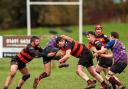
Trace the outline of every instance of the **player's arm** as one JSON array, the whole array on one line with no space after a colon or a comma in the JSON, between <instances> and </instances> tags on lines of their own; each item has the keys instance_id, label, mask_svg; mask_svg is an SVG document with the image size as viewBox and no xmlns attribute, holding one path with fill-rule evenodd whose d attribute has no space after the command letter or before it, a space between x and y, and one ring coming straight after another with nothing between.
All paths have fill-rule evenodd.
<instances>
[{"instance_id":1,"label":"player's arm","mask_svg":"<svg viewBox=\"0 0 128 89\"><path fill-rule=\"evenodd\" d=\"M70 57L71 53L71 49L67 49L69 50L66 50L66 52L64 56L59 60L60 63L64 63L66 61L68 61L66 60Z\"/></svg>"},{"instance_id":2,"label":"player's arm","mask_svg":"<svg viewBox=\"0 0 128 89\"><path fill-rule=\"evenodd\" d=\"M76 40L74 40L70 37L65 35L61 35L59 36L70 42L74 41Z\"/></svg>"},{"instance_id":3,"label":"player's arm","mask_svg":"<svg viewBox=\"0 0 128 89\"><path fill-rule=\"evenodd\" d=\"M89 43L85 46L89 49L93 48L91 47L93 46Z\"/></svg>"},{"instance_id":4,"label":"player's arm","mask_svg":"<svg viewBox=\"0 0 128 89\"><path fill-rule=\"evenodd\" d=\"M38 48L39 52L43 52L43 48L42 48L39 46Z\"/></svg>"},{"instance_id":5,"label":"player's arm","mask_svg":"<svg viewBox=\"0 0 128 89\"><path fill-rule=\"evenodd\" d=\"M29 46L25 49L27 49L28 52L29 50L29 54L30 52L33 56L42 57L42 52L40 52L36 50L35 50L33 46Z\"/></svg>"},{"instance_id":6,"label":"player's arm","mask_svg":"<svg viewBox=\"0 0 128 89\"><path fill-rule=\"evenodd\" d=\"M52 57L56 55L56 53L60 50L58 48L54 47L48 47L44 49L42 53L42 56L45 57Z\"/></svg>"},{"instance_id":7,"label":"player's arm","mask_svg":"<svg viewBox=\"0 0 128 89\"><path fill-rule=\"evenodd\" d=\"M108 37L106 36L108 35L104 35L105 42L108 43L110 41Z\"/></svg>"},{"instance_id":8,"label":"player's arm","mask_svg":"<svg viewBox=\"0 0 128 89\"><path fill-rule=\"evenodd\" d=\"M108 42L106 46L101 48L102 49L96 52L98 53L103 53L107 51L108 49L112 48L115 43L115 40L111 40L113 41Z\"/></svg>"},{"instance_id":9,"label":"player's arm","mask_svg":"<svg viewBox=\"0 0 128 89\"><path fill-rule=\"evenodd\" d=\"M92 47L92 52L94 57L97 57L98 55L98 53L96 53L97 51L98 50L94 47Z\"/></svg>"},{"instance_id":10,"label":"player's arm","mask_svg":"<svg viewBox=\"0 0 128 89\"><path fill-rule=\"evenodd\" d=\"M101 50L96 51L96 53L101 54L106 52L107 50L107 48L103 47L102 46Z\"/></svg>"},{"instance_id":11,"label":"player's arm","mask_svg":"<svg viewBox=\"0 0 128 89\"><path fill-rule=\"evenodd\" d=\"M92 47L93 53L96 53L98 50L94 47Z\"/></svg>"},{"instance_id":12,"label":"player's arm","mask_svg":"<svg viewBox=\"0 0 128 89\"><path fill-rule=\"evenodd\" d=\"M95 53L100 49L104 47L102 42L98 41L95 41L94 45L95 45L93 48L93 52Z\"/></svg>"},{"instance_id":13,"label":"player's arm","mask_svg":"<svg viewBox=\"0 0 128 89\"><path fill-rule=\"evenodd\" d=\"M99 54L99 56L107 58L112 58L113 56L113 54Z\"/></svg>"}]
</instances>

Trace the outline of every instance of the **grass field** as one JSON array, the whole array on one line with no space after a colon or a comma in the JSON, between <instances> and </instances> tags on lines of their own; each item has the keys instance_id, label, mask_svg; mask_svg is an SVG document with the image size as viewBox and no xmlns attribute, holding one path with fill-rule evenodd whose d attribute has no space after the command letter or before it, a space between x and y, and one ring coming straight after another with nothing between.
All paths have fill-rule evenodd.
<instances>
[{"instance_id":1,"label":"grass field","mask_svg":"<svg viewBox=\"0 0 128 89\"><path fill-rule=\"evenodd\" d=\"M70 65L70 67L69 68L65 68L59 69L57 66L57 62L53 62L52 73L50 77L45 79L41 81L39 87L36 89L83 89L86 85L86 83L80 78L76 75L75 71L77 63L77 62L76 58L72 57L71 57L68 62ZM120 33L120 38L124 43L127 49L128 49L128 41L127 43L128 35L128 29L127 31L128 25L126 24L116 24L113 23L109 24L103 24L104 28L104 33L108 35L112 31L116 31ZM31 62L28 65L31 75L31 77L24 85L22 89L32 89L32 87L33 81L35 76L39 74L44 70L43 67L42 63L42 59L41 58L39 59L35 59ZM3 85L6 78L8 74L9 70L10 59L9 58L5 58L0 60L0 89L3 89ZM0 30L0 35L13 35L17 34L18 35L22 35L26 34L26 30L24 29L11 29L7 30ZM60 30L60 28L57 28L58 33L61 34L66 34L72 37L77 40L78 40L78 27L72 27L72 31L71 33L67 33L63 31ZM32 32L33 35L40 35L49 34L48 32L48 28L36 28L38 29L33 29ZM126 86L127 88L125 89L128 89L128 76L127 78L128 72L126 67L125 72L124 71L121 75L117 75L122 81ZM21 75L18 71L13 81L11 87L10 85L10 89L15 89L16 85L17 85L18 81L21 77ZM93 30L94 28L94 26L90 25L86 25L88 26L84 26L84 31ZM45 45L47 41L46 40L42 40L42 45ZM97 87L94 89L100 89L99 86L98 82L97 84ZM86 39L84 36L84 43L86 43ZM85 72L87 73L86 69L85 67Z\"/></svg>"}]
</instances>

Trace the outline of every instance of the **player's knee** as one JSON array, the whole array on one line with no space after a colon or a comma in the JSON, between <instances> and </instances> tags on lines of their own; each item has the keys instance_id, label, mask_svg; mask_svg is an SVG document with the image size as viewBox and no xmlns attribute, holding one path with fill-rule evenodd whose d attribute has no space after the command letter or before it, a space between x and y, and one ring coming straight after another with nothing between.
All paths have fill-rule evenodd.
<instances>
[{"instance_id":1,"label":"player's knee","mask_svg":"<svg viewBox=\"0 0 128 89\"><path fill-rule=\"evenodd\" d=\"M108 79L112 76L108 74L104 77L108 80L110 80Z\"/></svg>"},{"instance_id":2,"label":"player's knee","mask_svg":"<svg viewBox=\"0 0 128 89\"><path fill-rule=\"evenodd\" d=\"M98 74L96 70L88 70L90 74L94 77L96 77L100 74L99 73Z\"/></svg>"},{"instance_id":3,"label":"player's knee","mask_svg":"<svg viewBox=\"0 0 128 89\"><path fill-rule=\"evenodd\" d=\"M109 79L109 78L113 76L113 74L110 70L106 76L105 76L108 81Z\"/></svg>"},{"instance_id":4,"label":"player's knee","mask_svg":"<svg viewBox=\"0 0 128 89\"><path fill-rule=\"evenodd\" d=\"M25 81L30 78L30 74L27 74L23 76L22 79L23 80Z\"/></svg>"},{"instance_id":5,"label":"player's knee","mask_svg":"<svg viewBox=\"0 0 128 89\"><path fill-rule=\"evenodd\" d=\"M82 71L83 70L77 69L76 72L76 74L80 75L80 74Z\"/></svg>"}]
</instances>

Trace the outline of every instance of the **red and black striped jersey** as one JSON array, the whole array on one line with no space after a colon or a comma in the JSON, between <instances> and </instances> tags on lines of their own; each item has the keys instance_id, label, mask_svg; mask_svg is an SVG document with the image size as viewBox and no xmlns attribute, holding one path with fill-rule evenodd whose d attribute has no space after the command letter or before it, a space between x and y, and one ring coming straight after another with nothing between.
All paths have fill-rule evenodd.
<instances>
[{"instance_id":1,"label":"red and black striped jersey","mask_svg":"<svg viewBox=\"0 0 128 89\"><path fill-rule=\"evenodd\" d=\"M109 41L109 40L107 36L103 34L99 36L96 36L96 40L98 40L103 43L104 47Z\"/></svg>"},{"instance_id":2,"label":"red and black striped jersey","mask_svg":"<svg viewBox=\"0 0 128 89\"><path fill-rule=\"evenodd\" d=\"M101 48L103 45L103 43L101 41L97 40L96 39L93 43L89 42L90 45L94 47L98 50L101 50Z\"/></svg>"},{"instance_id":3,"label":"red and black striped jersey","mask_svg":"<svg viewBox=\"0 0 128 89\"><path fill-rule=\"evenodd\" d=\"M106 45L109 41L108 37L105 35L103 34L99 36L96 36L96 40L102 42L102 45L105 46L106 46ZM93 46L95 45L91 43L88 43L86 47L89 49Z\"/></svg>"},{"instance_id":4,"label":"red and black striped jersey","mask_svg":"<svg viewBox=\"0 0 128 89\"><path fill-rule=\"evenodd\" d=\"M77 42L72 41L74 42L66 42L64 47L60 49L65 51L67 51L65 50L71 49L71 55L75 57L79 58L79 57L85 49L85 45Z\"/></svg>"},{"instance_id":5,"label":"red and black striped jersey","mask_svg":"<svg viewBox=\"0 0 128 89\"><path fill-rule=\"evenodd\" d=\"M22 63L27 63L31 61L34 57L39 56L41 56L41 52L43 51L41 47L37 46L34 47L30 44L29 44L23 49L22 49L20 53L16 55L20 61L24 62Z\"/></svg>"}]
</instances>

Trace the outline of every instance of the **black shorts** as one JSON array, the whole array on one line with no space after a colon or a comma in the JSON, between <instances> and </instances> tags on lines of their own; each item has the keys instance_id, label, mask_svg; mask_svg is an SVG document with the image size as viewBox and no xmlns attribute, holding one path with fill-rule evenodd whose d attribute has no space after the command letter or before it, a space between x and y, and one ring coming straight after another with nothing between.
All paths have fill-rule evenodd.
<instances>
[{"instance_id":1,"label":"black shorts","mask_svg":"<svg viewBox=\"0 0 128 89\"><path fill-rule=\"evenodd\" d=\"M22 69L26 67L26 64L21 61L20 60L19 58L15 57L11 59L11 61L10 65L14 65L14 64L18 65L18 69Z\"/></svg>"},{"instance_id":2,"label":"black shorts","mask_svg":"<svg viewBox=\"0 0 128 89\"><path fill-rule=\"evenodd\" d=\"M113 64L110 69L111 71L115 73L119 73L119 74L126 68L127 64L125 63L121 63L117 64Z\"/></svg>"},{"instance_id":3,"label":"black shorts","mask_svg":"<svg viewBox=\"0 0 128 89\"><path fill-rule=\"evenodd\" d=\"M46 64L49 62L51 62L52 59L53 61L54 57L43 57L43 63Z\"/></svg>"},{"instance_id":4,"label":"black shorts","mask_svg":"<svg viewBox=\"0 0 128 89\"><path fill-rule=\"evenodd\" d=\"M105 58L104 57L97 59L98 61L98 65L104 68L106 68L111 67L113 62L112 58Z\"/></svg>"},{"instance_id":5,"label":"black shorts","mask_svg":"<svg viewBox=\"0 0 128 89\"><path fill-rule=\"evenodd\" d=\"M88 52L86 51L84 52L83 52L79 59L78 65L81 65L87 68L91 66L93 66L93 56L91 52L89 50Z\"/></svg>"}]
</instances>

